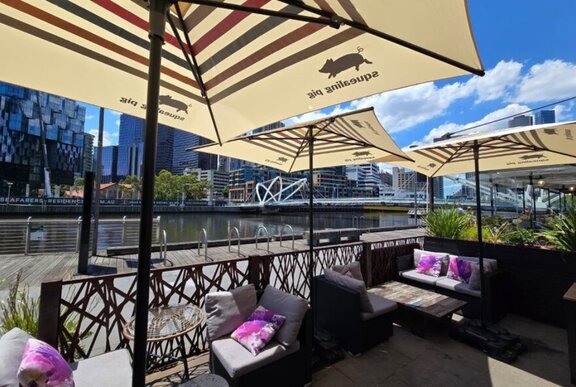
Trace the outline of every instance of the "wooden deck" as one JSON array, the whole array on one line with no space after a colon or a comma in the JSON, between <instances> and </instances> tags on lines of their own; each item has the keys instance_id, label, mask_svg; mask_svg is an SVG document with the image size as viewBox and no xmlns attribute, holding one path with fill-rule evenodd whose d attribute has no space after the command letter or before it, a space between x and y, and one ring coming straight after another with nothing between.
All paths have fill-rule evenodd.
<instances>
[{"instance_id":1,"label":"wooden deck","mask_svg":"<svg viewBox=\"0 0 576 387\"><path fill-rule=\"evenodd\" d=\"M21 284L39 288L40 283L46 280L52 280L78 278L83 276L77 274L78 253L63 253L44 255L0 255L0 292L6 290L9 284L14 281L18 272L21 272ZM121 256L108 257L101 255L91 257L89 265L89 275L98 275L122 273L136 271L137 267L137 254L130 254ZM206 262L203 248L198 255L197 249L168 251L165 263L157 252L152 254L152 268L158 268L171 267ZM307 250L309 247L304 239L296 239L292 250L292 240L283 241L281 247L278 241L270 241L270 252L267 252L267 242L259 242L256 249L256 244L244 244L240 246L240 253L244 256L264 255L298 250ZM360 240L369 242L424 236L424 229L406 229L362 234ZM233 245L230 253L228 246L208 248L208 257L215 261L238 258L237 246Z\"/></svg>"}]
</instances>

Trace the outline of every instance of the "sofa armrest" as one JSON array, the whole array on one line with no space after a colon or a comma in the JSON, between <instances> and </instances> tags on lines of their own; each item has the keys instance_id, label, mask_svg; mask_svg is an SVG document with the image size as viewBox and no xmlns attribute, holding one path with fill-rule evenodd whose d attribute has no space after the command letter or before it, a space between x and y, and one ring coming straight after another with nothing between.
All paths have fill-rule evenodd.
<instances>
[{"instance_id":1,"label":"sofa armrest","mask_svg":"<svg viewBox=\"0 0 576 387\"><path fill-rule=\"evenodd\" d=\"M508 311L509 299L508 295L510 294L509 290L510 276L509 270L499 269L497 270L485 273L485 296L488 303L487 311L487 317L489 321L497 321L503 317Z\"/></svg>"}]
</instances>

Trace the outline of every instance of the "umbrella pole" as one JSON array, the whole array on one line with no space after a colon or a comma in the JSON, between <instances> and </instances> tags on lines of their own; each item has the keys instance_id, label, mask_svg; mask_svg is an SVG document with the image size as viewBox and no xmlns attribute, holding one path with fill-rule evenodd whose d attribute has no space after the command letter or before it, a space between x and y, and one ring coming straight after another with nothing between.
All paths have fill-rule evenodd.
<instances>
[{"instance_id":1,"label":"umbrella pole","mask_svg":"<svg viewBox=\"0 0 576 387\"><path fill-rule=\"evenodd\" d=\"M479 167L479 144L475 141L473 149L474 159L476 198L476 216L478 239L478 252L480 276L480 285L481 295L480 299L481 303L481 323L483 328L486 327L485 304L485 285L484 274L483 255L484 255L482 231L481 205Z\"/></svg>"},{"instance_id":2,"label":"umbrella pole","mask_svg":"<svg viewBox=\"0 0 576 387\"><path fill-rule=\"evenodd\" d=\"M164 42L164 35L167 11L169 6L169 0L150 0L149 29L150 45L148 82L147 95L147 107L145 125L145 135L143 169L141 211L137 280L136 297L135 324L133 369L132 386L145 386L145 379L147 348L147 336L151 249L153 214L154 187L157 131L161 60L162 46Z\"/></svg>"},{"instance_id":3,"label":"umbrella pole","mask_svg":"<svg viewBox=\"0 0 576 387\"><path fill-rule=\"evenodd\" d=\"M312 127L310 127L308 133L309 162L309 185L310 189L309 202L309 268L310 294L310 304L312 305L313 294L314 260L314 246L313 242L315 239L313 238L314 228L313 191L314 186L313 175L313 161L314 143L314 139L312 135Z\"/></svg>"}]
</instances>

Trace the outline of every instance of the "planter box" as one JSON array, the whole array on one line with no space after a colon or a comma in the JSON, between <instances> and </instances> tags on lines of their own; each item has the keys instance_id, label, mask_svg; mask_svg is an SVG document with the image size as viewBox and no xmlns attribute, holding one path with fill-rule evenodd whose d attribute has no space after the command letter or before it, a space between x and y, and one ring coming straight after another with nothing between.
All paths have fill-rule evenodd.
<instances>
[{"instance_id":1,"label":"planter box","mask_svg":"<svg viewBox=\"0 0 576 387\"><path fill-rule=\"evenodd\" d=\"M562 298L564 294L576 279L576 253L566 253L550 250L526 247L484 243L484 257L498 259L498 267L509 271L510 284L509 305L511 312L560 326L565 326L565 319ZM425 250L444 251L455 255L478 256L478 242L429 237L425 237L424 246Z\"/></svg>"}]
</instances>

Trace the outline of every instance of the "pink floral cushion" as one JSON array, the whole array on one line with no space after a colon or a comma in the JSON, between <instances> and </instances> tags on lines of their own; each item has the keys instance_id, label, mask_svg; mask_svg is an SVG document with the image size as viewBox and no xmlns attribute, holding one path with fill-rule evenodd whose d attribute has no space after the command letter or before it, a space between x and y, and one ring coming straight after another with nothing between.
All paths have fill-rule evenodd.
<instances>
[{"instance_id":1,"label":"pink floral cushion","mask_svg":"<svg viewBox=\"0 0 576 387\"><path fill-rule=\"evenodd\" d=\"M231 334L231 338L237 341L251 352L255 356L261 351L272 338L280 328L286 319L286 317L277 314L259 305L254 312L250 316L247 321L242 324Z\"/></svg>"},{"instance_id":2,"label":"pink floral cushion","mask_svg":"<svg viewBox=\"0 0 576 387\"><path fill-rule=\"evenodd\" d=\"M18 379L21 386L28 387L63 387L74 386L72 370L68 364L62 357L58 351L45 342L30 337L25 345L21 363L18 372Z\"/></svg>"},{"instance_id":3,"label":"pink floral cushion","mask_svg":"<svg viewBox=\"0 0 576 387\"><path fill-rule=\"evenodd\" d=\"M447 274L448 278L467 283L469 282L472 272L472 265L470 261L463 260L458 257L451 257L449 263Z\"/></svg>"},{"instance_id":4,"label":"pink floral cushion","mask_svg":"<svg viewBox=\"0 0 576 387\"><path fill-rule=\"evenodd\" d=\"M442 258L428 255L421 256L416 269L417 272L435 277L439 277L441 270L442 262Z\"/></svg>"}]
</instances>

